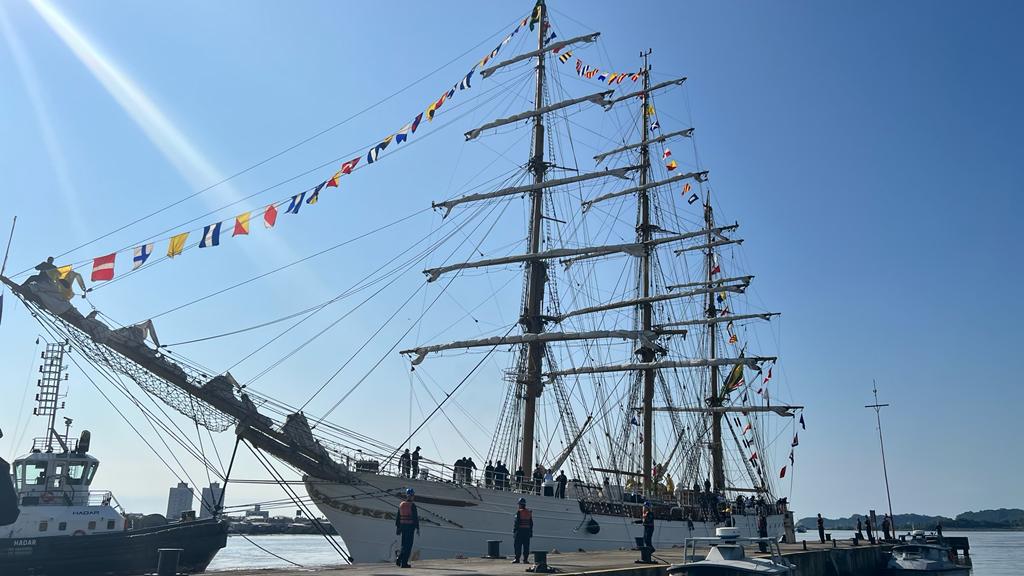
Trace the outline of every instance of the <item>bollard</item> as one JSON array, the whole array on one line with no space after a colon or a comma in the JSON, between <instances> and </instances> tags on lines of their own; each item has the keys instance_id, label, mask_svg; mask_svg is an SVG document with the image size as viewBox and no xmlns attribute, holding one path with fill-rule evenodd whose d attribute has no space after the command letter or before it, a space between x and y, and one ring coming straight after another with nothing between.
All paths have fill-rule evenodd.
<instances>
[{"instance_id":1,"label":"bollard","mask_svg":"<svg viewBox=\"0 0 1024 576\"><path fill-rule=\"evenodd\" d=\"M837 541L835 540L831 540L833 547L833 548L837 548Z\"/></svg>"},{"instance_id":2,"label":"bollard","mask_svg":"<svg viewBox=\"0 0 1024 576\"><path fill-rule=\"evenodd\" d=\"M178 563L183 549L177 548L160 548L158 552L157 576L176 576L178 572Z\"/></svg>"},{"instance_id":3,"label":"bollard","mask_svg":"<svg viewBox=\"0 0 1024 576\"><path fill-rule=\"evenodd\" d=\"M807 541L803 539L802 544L803 551L807 551Z\"/></svg>"},{"instance_id":4,"label":"bollard","mask_svg":"<svg viewBox=\"0 0 1024 576\"><path fill-rule=\"evenodd\" d=\"M649 547L645 546L640 546L639 549L641 557L640 559L635 561L636 564L654 564L658 562L652 561L652 555L653 549Z\"/></svg>"},{"instance_id":5,"label":"bollard","mask_svg":"<svg viewBox=\"0 0 1024 576\"><path fill-rule=\"evenodd\" d=\"M501 540L487 540L487 554L481 558L494 559L504 559L507 557L500 554L500 548Z\"/></svg>"},{"instance_id":6,"label":"bollard","mask_svg":"<svg viewBox=\"0 0 1024 576\"><path fill-rule=\"evenodd\" d=\"M534 566L527 569L527 572L542 573L552 573L557 571L548 565L546 559L548 552L546 551L534 551Z\"/></svg>"}]
</instances>

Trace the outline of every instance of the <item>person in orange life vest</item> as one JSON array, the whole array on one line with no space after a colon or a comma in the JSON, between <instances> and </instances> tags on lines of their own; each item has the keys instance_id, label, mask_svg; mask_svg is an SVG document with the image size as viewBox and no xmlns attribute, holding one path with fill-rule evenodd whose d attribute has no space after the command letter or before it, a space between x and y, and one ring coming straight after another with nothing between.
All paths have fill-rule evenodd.
<instances>
[{"instance_id":1,"label":"person in orange life vest","mask_svg":"<svg viewBox=\"0 0 1024 576\"><path fill-rule=\"evenodd\" d=\"M514 544L515 558L511 563L519 563L521 556L523 561L527 563L530 549L530 538L531 540L534 525L531 511L526 506L526 499L521 497L518 501L518 508L515 515L513 532L514 534Z\"/></svg>"},{"instance_id":2,"label":"person in orange life vest","mask_svg":"<svg viewBox=\"0 0 1024 576\"><path fill-rule=\"evenodd\" d=\"M649 548L652 552L655 550L653 546L652 541L654 530L654 514L651 502L646 500L643 505L641 520L635 522L643 525L644 532L643 541L645 547Z\"/></svg>"},{"instance_id":3,"label":"person in orange life vest","mask_svg":"<svg viewBox=\"0 0 1024 576\"><path fill-rule=\"evenodd\" d=\"M411 567L408 562L410 556L414 538L414 532L419 535L419 520L416 506L413 501L415 492L412 488L406 488L406 499L400 503L398 509L398 513L396 517L396 534L401 535L401 551L396 561L396 565L405 568Z\"/></svg>"}]
</instances>

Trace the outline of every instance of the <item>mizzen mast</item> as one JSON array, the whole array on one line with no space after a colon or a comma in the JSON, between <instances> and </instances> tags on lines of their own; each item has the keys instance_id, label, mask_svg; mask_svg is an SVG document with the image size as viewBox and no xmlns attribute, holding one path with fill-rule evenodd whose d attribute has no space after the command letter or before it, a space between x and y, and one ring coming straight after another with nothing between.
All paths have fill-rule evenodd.
<instances>
[{"instance_id":1,"label":"mizzen mast","mask_svg":"<svg viewBox=\"0 0 1024 576\"><path fill-rule=\"evenodd\" d=\"M542 371L542 361L545 354L545 344L541 341L533 341L526 344L526 362L525 371L519 375L524 397L524 407L520 464L527 475L532 470L536 413L536 403L543 390ZM539 113L543 107L545 64L545 50L544 42L547 17L546 6L542 0L536 4L536 11L538 47L536 75L535 106L536 115L533 122L533 153L530 162L535 185L543 183L547 167L544 158L544 145L545 137L544 116ZM542 260L532 260L526 266L526 296L520 321L527 334L538 334L544 331L543 307L547 270L547 264ZM531 192L531 215L528 236L528 253L533 255L541 251L544 187L539 187Z\"/></svg>"}]
</instances>

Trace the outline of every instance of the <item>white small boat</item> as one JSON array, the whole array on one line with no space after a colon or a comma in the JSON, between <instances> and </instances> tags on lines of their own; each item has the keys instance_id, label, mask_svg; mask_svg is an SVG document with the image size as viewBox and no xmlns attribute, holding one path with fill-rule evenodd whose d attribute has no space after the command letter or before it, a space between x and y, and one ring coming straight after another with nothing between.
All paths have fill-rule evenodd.
<instances>
[{"instance_id":1,"label":"white small boat","mask_svg":"<svg viewBox=\"0 0 1024 576\"><path fill-rule=\"evenodd\" d=\"M687 538L684 545L684 559L695 558L698 545L710 545L711 547L705 559L673 565L668 568L667 573L682 576L703 576L792 575L796 573L796 567L783 558L776 538L742 538L738 529L730 527L716 528L716 537ZM746 557L744 543L765 544L770 556L762 558Z\"/></svg>"},{"instance_id":2,"label":"white small boat","mask_svg":"<svg viewBox=\"0 0 1024 576\"><path fill-rule=\"evenodd\" d=\"M951 553L950 548L942 544L940 539L929 540L925 535L924 531L918 530L910 534L911 538L908 543L894 546L891 551L891 558L888 563L885 572L886 576L969 576L970 568L955 562Z\"/></svg>"}]
</instances>

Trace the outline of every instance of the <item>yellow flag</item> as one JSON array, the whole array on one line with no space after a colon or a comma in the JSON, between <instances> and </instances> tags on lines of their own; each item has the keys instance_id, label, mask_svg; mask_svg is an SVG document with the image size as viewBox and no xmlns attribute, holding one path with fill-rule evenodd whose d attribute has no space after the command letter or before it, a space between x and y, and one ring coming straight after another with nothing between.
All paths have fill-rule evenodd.
<instances>
[{"instance_id":1,"label":"yellow flag","mask_svg":"<svg viewBox=\"0 0 1024 576\"><path fill-rule=\"evenodd\" d=\"M62 266L57 269L58 278L62 280L66 278L73 268L72 265L65 265L67 266Z\"/></svg>"},{"instance_id":2,"label":"yellow flag","mask_svg":"<svg viewBox=\"0 0 1024 576\"><path fill-rule=\"evenodd\" d=\"M236 218L232 236L243 235L249 235L249 223L251 212L246 212L237 216Z\"/></svg>"},{"instance_id":3,"label":"yellow flag","mask_svg":"<svg viewBox=\"0 0 1024 576\"><path fill-rule=\"evenodd\" d=\"M648 116L654 116L655 112L654 106L652 104L648 104L647 107L647 112Z\"/></svg>"},{"instance_id":4,"label":"yellow flag","mask_svg":"<svg viewBox=\"0 0 1024 576\"><path fill-rule=\"evenodd\" d=\"M189 233L187 232L172 237L169 242L167 256L171 258L182 253Z\"/></svg>"}]
</instances>

